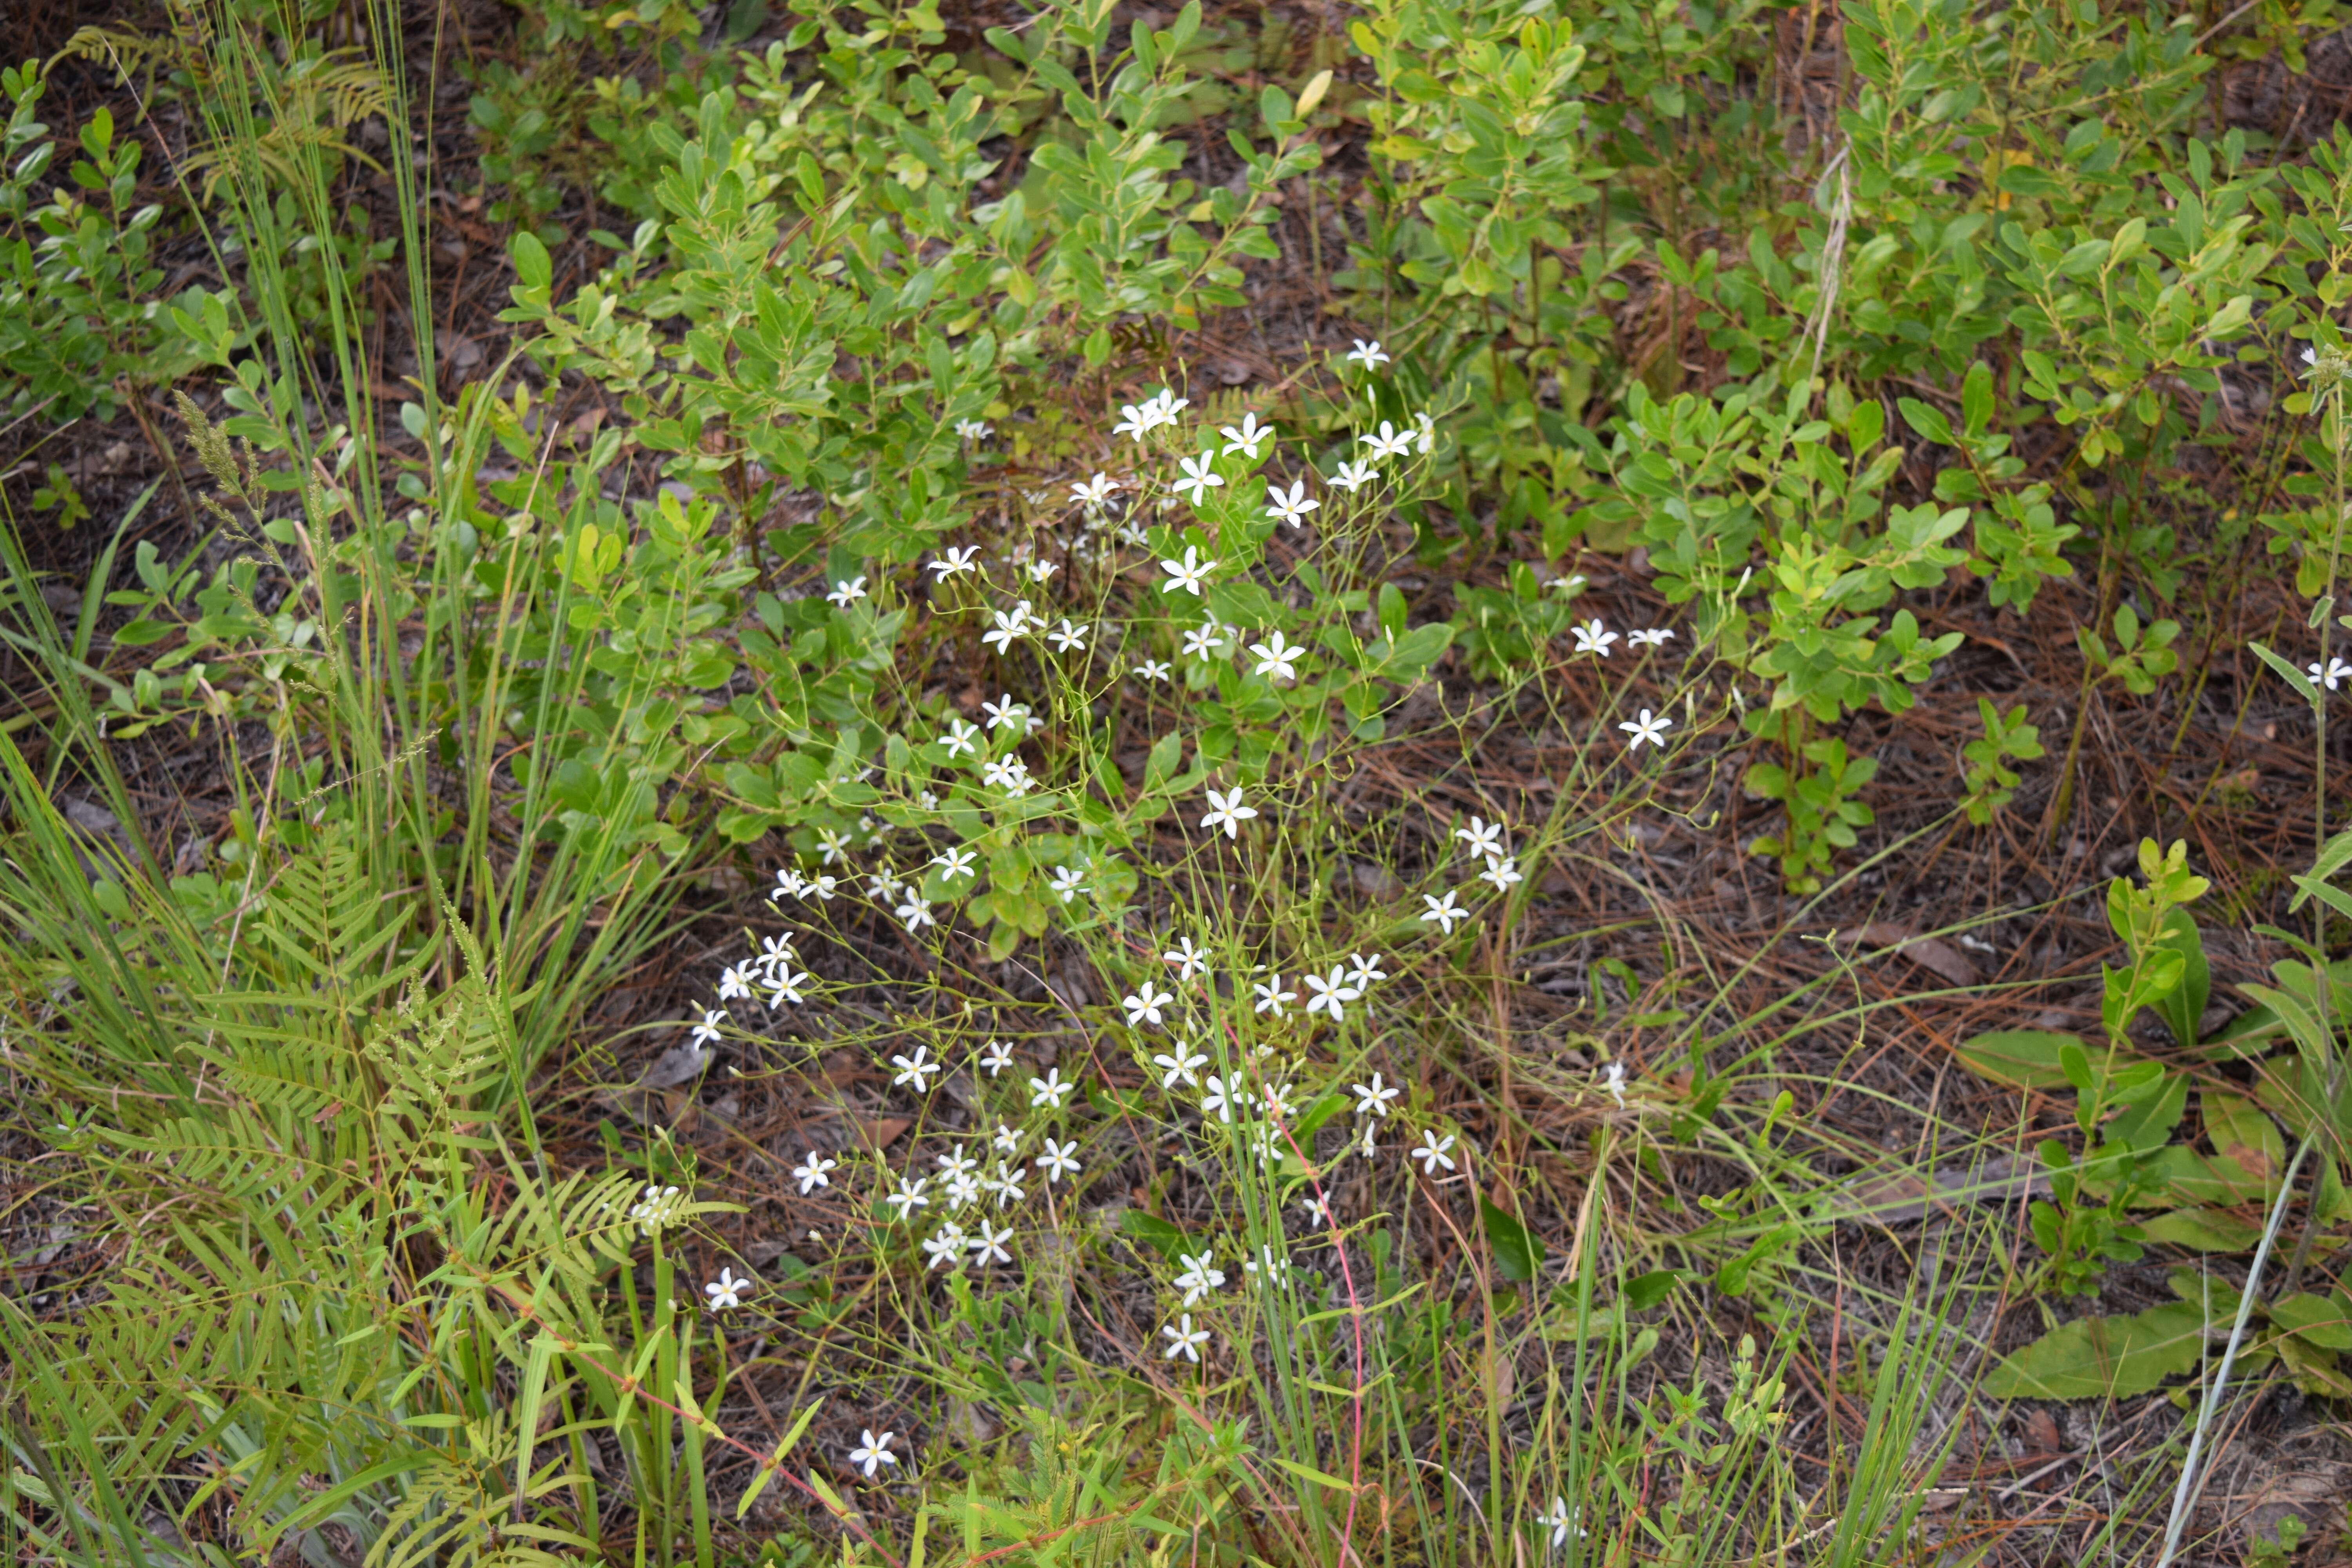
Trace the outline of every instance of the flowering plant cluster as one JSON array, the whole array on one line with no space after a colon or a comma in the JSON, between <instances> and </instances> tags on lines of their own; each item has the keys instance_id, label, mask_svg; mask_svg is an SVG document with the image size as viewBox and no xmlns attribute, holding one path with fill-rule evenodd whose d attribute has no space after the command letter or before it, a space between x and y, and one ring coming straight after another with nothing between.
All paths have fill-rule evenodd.
<instances>
[{"instance_id":1,"label":"flowering plant cluster","mask_svg":"<svg viewBox=\"0 0 2352 1568\"><path fill-rule=\"evenodd\" d=\"M1146 843L1164 818L1199 799L1196 827L1233 841L1328 768L1334 752L1381 740L1402 702L1456 640L1457 620L1413 622L1402 594L1381 578L1391 554L1387 519L1424 483L1439 435L1429 413L1371 418L1320 457L1286 442L1253 411L1192 420L1191 400L1165 387L1117 409L1112 463L1033 495L1040 513L1028 533L996 549L944 542L924 560L894 570L880 562L838 560L819 590L774 612L800 628L789 658L802 659L808 644L882 651L919 616L933 636L973 651L981 675L958 699L908 679L895 664L869 669L858 715L822 745L798 706L767 717L786 746L771 763L731 766L729 832L745 839L781 827L809 864L783 868L779 894L828 900L846 883L849 847L881 849L865 887L911 934L929 930L952 910L987 931L990 952L1003 958L1021 940L1114 921L1135 895ZM1607 660L1622 635L1590 617L1531 657L1520 679L1562 654ZM1675 721L1647 707L1612 723L1628 752L1665 745ZM1367 411L1393 402L1376 343L1349 354ZM1653 627L1624 635L1627 646L1655 656L1675 633ZM1485 879L1501 893L1518 875L1498 865ZM1432 909L1459 908L1450 889Z\"/></svg>"},{"instance_id":2,"label":"flowering plant cluster","mask_svg":"<svg viewBox=\"0 0 2352 1568\"><path fill-rule=\"evenodd\" d=\"M979 676L959 700L936 687L904 698L902 729L845 731L803 814L780 825L792 849L767 897L793 923L722 959L688 1043L756 1071L877 979L877 942L950 965L1054 963L1076 979L1051 994L1077 1030L959 1014L872 1034L862 1075L906 1135L881 1150L813 1140L793 1156L792 1192L863 1227L879 1268L902 1268L944 1303L1023 1288L1036 1249L1052 1260L1129 1184L1139 1148L1164 1148L1202 1173L1203 1226L1150 1234L1155 1322L1139 1326L1131 1353L1202 1371L1247 1359L1252 1291L1275 1291L1288 1314L1352 1289L1345 1249L1378 1216L1371 1194L1466 1180L1474 1151L1397 1043L1410 1035L1413 997L1481 928L1503 942L1553 847L1596 813L1640 800L1651 762L1692 729L1655 707L1559 716L1581 731L1564 793L1522 833L1491 805L1433 823L1408 802L1393 821L1415 836L1387 891L1348 908L1327 901L1335 859L1304 827L1328 819L1332 788L1386 748L1420 743L1407 708L1457 632L1448 620L1413 624L1389 570L1389 514L1422 483L1443 428L1430 415L1370 417L1317 455L1245 409L1192 419L1189 399L1164 386L1117 408L1110 461L1042 498L1039 525L1003 549L948 542L905 570L839 562L817 592L831 629L854 638L883 619L921 616ZM1652 674L1677 636L1666 626L1619 632L1588 612L1529 653L1538 670L1583 665L1602 679ZM902 1465L912 1412L884 1410L864 1429L852 1461L869 1479ZM1390 397L1380 345L1361 341L1341 370L1370 409ZM759 1307L762 1291L730 1265L704 1289L712 1311ZM1595 1105L1628 1106L1625 1064L1611 1060L1590 1081ZM1588 585L1563 578L1562 604Z\"/></svg>"}]
</instances>

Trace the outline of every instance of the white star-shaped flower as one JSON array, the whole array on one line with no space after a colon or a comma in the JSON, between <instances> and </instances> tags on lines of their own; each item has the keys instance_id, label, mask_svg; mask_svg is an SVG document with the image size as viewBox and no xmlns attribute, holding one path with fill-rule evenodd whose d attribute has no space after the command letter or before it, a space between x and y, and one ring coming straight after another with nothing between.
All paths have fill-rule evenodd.
<instances>
[{"instance_id":1,"label":"white star-shaped flower","mask_svg":"<svg viewBox=\"0 0 2352 1568\"><path fill-rule=\"evenodd\" d=\"M1231 791L1223 794L1212 788L1205 793L1211 810L1202 817L1200 825L1202 829L1213 832L1221 826L1229 839L1237 838L1239 825L1260 815L1256 810L1243 804L1243 791L1237 786Z\"/></svg>"},{"instance_id":2,"label":"white star-shaped flower","mask_svg":"<svg viewBox=\"0 0 2352 1568\"><path fill-rule=\"evenodd\" d=\"M1206 952L1196 945L1189 935L1179 937L1175 947L1162 953L1162 961L1175 967L1180 982L1206 973L1208 967Z\"/></svg>"},{"instance_id":3,"label":"white star-shaped flower","mask_svg":"<svg viewBox=\"0 0 2352 1568\"><path fill-rule=\"evenodd\" d=\"M1000 1231L989 1222L984 1221L971 1236L968 1245L975 1259L984 1266L1012 1262L1012 1255L1007 1245L1014 1237L1010 1227Z\"/></svg>"},{"instance_id":4,"label":"white star-shaped flower","mask_svg":"<svg viewBox=\"0 0 2352 1568\"><path fill-rule=\"evenodd\" d=\"M898 1070L898 1076L890 1080L891 1089L904 1089L910 1085L918 1094L931 1087L931 1077L948 1069L948 1064L931 1061L931 1047L915 1047L915 1056L895 1056L889 1058L889 1065Z\"/></svg>"},{"instance_id":5,"label":"white star-shaped flower","mask_svg":"<svg viewBox=\"0 0 2352 1568\"><path fill-rule=\"evenodd\" d=\"M1001 610L992 612L993 626L982 634L982 642L984 647L992 647L1008 653L1013 643L1029 635L1029 626L1025 616L1018 611L1010 613Z\"/></svg>"},{"instance_id":6,"label":"white star-shaped flower","mask_svg":"<svg viewBox=\"0 0 2352 1568\"><path fill-rule=\"evenodd\" d=\"M1454 829L1454 837L1465 845L1466 853L1474 857L1493 857L1504 854L1506 825L1498 820L1491 825L1474 814L1467 826Z\"/></svg>"},{"instance_id":7,"label":"white star-shaped flower","mask_svg":"<svg viewBox=\"0 0 2352 1568\"><path fill-rule=\"evenodd\" d=\"M1139 443L1151 431L1171 420L1163 415L1157 399L1150 399L1139 405L1122 405L1120 421L1114 426L1113 435L1126 435Z\"/></svg>"},{"instance_id":8,"label":"white star-shaped flower","mask_svg":"<svg viewBox=\"0 0 2352 1568\"><path fill-rule=\"evenodd\" d=\"M1297 645L1286 645L1282 633L1277 628L1267 641L1250 646L1249 652L1258 658L1252 673L1281 679L1296 679L1297 661L1305 658L1307 650Z\"/></svg>"},{"instance_id":9,"label":"white star-shaped flower","mask_svg":"<svg viewBox=\"0 0 2352 1568\"><path fill-rule=\"evenodd\" d=\"M1213 620L1201 626L1185 628L1179 654L1185 658L1208 658L1223 654L1226 646L1220 625Z\"/></svg>"},{"instance_id":10,"label":"white star-shaped flower","mask_svg":"<svg viewBox=\"0 0 2352 1568\"><path fill-rule=\"evenodd\" d=\"M1490 882L1500 891L1507 891L1508 888L1524 880L1523 876L1517 868L1515 858L1504 857L1490 857L1486 869L1479 873L1479 879Z\"/></svg>"},{"instance_id":11,"label":"white star-shaped flower","mask_svg":"<svg viewBox=\"0 0 2352 1568\"><path fill-rule=\"evenodd\" d=\"M835 583L832 592L825 595L828 600L838 606L845 608L855 602L867 597L865 576L859 575L847 580Z\"/></svg>"},{"instance_id":12,"label":"white star-shaped flower","mask_svg":"<svg viewBox=\"0 0 2352 1568\"><path fill-rule=\"evenodd\" d=\"M1000 1163L983 1184L996 1194L1000 1209L1011 1206L1025 1196L1025 1189L1022 1187L1006 1166Z\"/></svg>"},{"instance_id":13,"label":"white star-shaped flower","mask_svg":"<svg viewBox=\"0 0 2352 1568\"><path fill-rule=\"evenodd\" d=\"M1058 1110L1077 1087L1075 1082L1062 1080L1055 1067L1042 1079L1033 1077L1029 1079L1030 1103L1033 1108Z\"/></svg>"},{"instance_id":14,"label":"white star-shaped flower","mask_svg":"<svg viewBox=\"0 0 2352 1568\"><path fill-rule=\"evenodd\" d=\"M1184 1266L1172 1281L1182 1293L1181 1305L1189 1308L1226 1283L1226 1276L1215 1265L1213 1252L1205 1250L1198 1255L1179 1254L1179 1261Z\"/></svg>"},{"instance_id":15,"label":"white star-shaped flower","mask_svg":"<svg viewBox=\"0 0 2352 1568\"><path fill-rule=\"evenodd\" d=\"M1329 477L1328 483L1351 493L1377 478L1377 471L1370 462L1341 462L1334 474Z\"/></svg>"},{"instance_id":16,"label":"white star-shaped flower","mask_svg":"<svg viewBox=\"0 0 2352 1568\"><path fill-rule=\"evenodd\" d=\"M1580 1539L1590 1534L1577 1523L1581 1510L1571 1510L1561 1497L1554 1496L1549 1512L1539 1512L1535 1519L1539 1527L1549 1531L1551 1547L1556 1550L1565 1544L1571 1531Z\"/></svg>"},{"instance_id":17,"label":"white star-shaped flower","mask_svg":"<svg viewBox=\"0 0 2352 1568\"><path fill-rule=\"evenodd\" d=\"M1122 997L1122 1005L1127 1010L1129 1026L1136 1027L1146 1022L1160 1026L1164 1022L1162 1007L1174 999L1172 994L1157 991L1147 980L1137 993Z\"/></svg>"},{"instance_id":18,"label":"white star-shaped flower","mask_svg":"<svg viewBox=\"0 0 2352 1568\"><path fill-rule=\"evenodd\" d=\"M1389 363L1391 356L1384 352L1380 342L1356 339L1353 347L1345 357L1348 362L1360 363L1369 370L1379 364Z\"/></svg>"},{"instance_id":19,"label":"white star-shaped flower","mask_svg":"<svg viewBox=\"0 0 2352 1568\"><path fill-rule=\"evenodd\" d=\"M1304 976L1304 984L1312 994L1306 1009L1310 1016L1318 1011L1327 1012L1334 1023L1342 1021L1345 1005L1359 998L1360 993L1347 984L1343 968L1334 965L1327 977L1309 973Z\"/></svg>"},{"instance_id":20,"label":"white star-shaped flower","mask_svg":"<svg viewBox=\"0 0 2352 1568\"><path fill-rule=\"evenodd\" d=\"M1257 460L1259 446L1271 438L1273 433L1270 427L1258 426L1254 412L1246 412L1240 426L1224 426L1219 432L1228 442L1222 450L1224 455L1242 453L1251 461Z\"/></svg>"},{"instance_id":21,"label":"white star-shaped flower","mask_svg":"<svg viewBox=\"0 0 2352 1568\"><path fill-rule=\"evenodd\" d=\"M977 754L976 738L982 733L978 728L959 718L950 720L947 729L937 740L937 743L944 747L950 761L963 752Z\"/></svg>"},{"instance_id":22,"label":"white star-shaped flower","mask_svg":"<svg viewBox=\"0 0 2352 1568\"><path fill-rule=\"evenodd\" d=\"M707 1298L706 1310L714 1313L740 1308L743 1294L754 1286L755 1281L748 1278L734 1276L730 1268L722 1268L721 1275L702 1288Z\"/></svg>"},{"instance_id":23,"label":"white star-shaped flower","mask_svg":"<svg viewBox=\"0 0 2352 1568\"><path fill-rule=\"evenodd\" d=\"M1351 1085L1351 1091L1359 1100L1358 1113L1373 1117L1385 1117L1388 1112L1388 1103L1399 1096L1401 1091L1396 1086L1384 1085L1381 1074L1376 1071L1370 1075L1369 1082Z\"/></svg>"},{"instance_id":24,"label":"white star-shaped flower","mask_svg":"<svg viewBox=\"0 0 2352 1568\"><path fill-rule=\"evenodd\" d=\"M1010 796L1017 798L1026 794L1032 781L1024 762L1017 757L990 761L982 769L982 784L987 786L1003 790Z\"/></svg>"},{"instance_id":25,"label":"white star-shaped flower","mask_svg":"<svg viewBox=\"0 0 2352 1568\"><path fill-rule=\"evenodd\" d=\"M1164 558L1160 563L1161 570L1169 574L1171 580L1160 584L1160 592L1165 595L1181 591L1199 596L1203 593L1207 574L1218 564L1214 560L1201 561L1196 548L1187 545L1182 561Z\"/></svg>"},{"instance_id":26,"label":"white star-shaped flower","mask_svg":"<svg viewBox=\"0 0 2352 1568\"><path fill-rule=\"evenodd\" d=\"M1441 898L1432 895L1423 895L1425 909L1420 919L1425 923L1439 923L1444 933L1449 935L1455 922L1469 918L1469 911L1457 906L1455 891L1448 890Z\"/></svg>"},{"instance_id":27,"label":"white star-shaped flower","mask_svg":"<svg viewBox=\"0 0 2352 1568\"><path fill-rule=\"evenodd\" d=\"M1209 1058L1205 1054L1194 1051L1189 1043L1177 1046L1172 1053L1156 1054L1150 1058L1154 1066L1163 1070L1161 1083L1163 1089L1173 1090L1180 1082L1194 1087L1198 1086L1197 1069L1207 1064Z\"/></svg>"},{"instance_id":28,"label":"white star-shaped flower","mask_svg":"<svg viewBox=\"0 0 2352 1568\"><path fill-rule=\"evenodd\" d=\"M1280 1017L1286 1005L1297 1000L1297 993L1283 989L1280 973L1270 974L1267 982L1254 984L1255 998L1254 1012Z\"/></svg>"},{"instance_id":29,"label":"white star-shaped flower","mask_svg":"<svg viewBox=\"0 0 2352 1568\"><path fill-rule=\"evenodd\" d=\"M1610 657L1610 645L1617 640L1617 635L1605 630L1603 622L1596 618L1588 623L1580 624L1570 628L1575 641L1574 653L1594 653L1603 658Z\"/></svg>"},{"instance_id":30,"label":"white star-shaped flower","mask_svg":"<svg viewBox=\"0 0 2352 1568\"><path fill-rule=\"evenodd\" d=\"M1617 727L1629 735L1628 751L1637 751L1644 742L1662 749L1666 731L1671 727L1671 720L1664 715L1654 716L1649 709L1642 709L1636 721L1621 722Z\"/></svg>"},{"instance_id":31,"label":"white star-shaped flower","mask_svg":"<svg viewBox=\"0 0 2352 1568\"><path fill-rule=\"evenodd\" d=\"M1423 1163L1425 1175L1433 1176L1440 1166L1448 1171L1455 1170L1456 1163L1449 1152L1454 1147L1455 1140L1452 1133L1441 1137L1435 1131L1425 1131L1422 1134L1423 1142L1410 1152L1410 1157Z\"/></svg>"},{"instance_id":32,"label":"white star-shaped flower","mask_svg":"<svg viewBox=\"0 0 2352 1568\"><path fill-rule=\"evenodd\" d=\"M872 1479L883 1465L897 1467L898 1460L889 1448L895 1434L886 1431L877 1436L871 1428L863 1430L861 1445L849 1450L849 1458L852 1465L860 1468L866 1479Z\"/></svg>"},{"instance_id":33,"label":"white star-shaped flower","mask_svg":"<svg viewBox=\"0 0 2352 1568\"><path fill-rule=\"evenodd\" d=\"M1279 484L1269 484L1266 495L1267 515L1295 529L1302 526L1306 515L1319 509L1319 500L1307 495L1305 480L1294 481L1286 492Z\"/></svg>"},{"instance_id":34,"label":"white star-shaped flower","mask_svg":"<svg viewBox=\"0 0 2352 1568\"><path fill-rule=\"evenodd\" d=\"M1176 1359L1179 1355L1195 1363L1202 1362L1201 1350L1210 1342L1211 1334L1206 1328L1195 1329L1191 1313L1187 1312L1181 1316L1179 1323L1164 1326L1161 1331L1169 1342L1163 1353L1163 1359Z\"/></svg>"},{"instance_id":35,"label":"white star-shaped flower","mask_svg":"<svg viewBox=\"0 0 2352 1568\"><path fill-rule=\"evenodd\" d=\"M779 964L769 974L770 990L763 1002L770 1011L785 1005L800 1005L803 1000L803 987L812 983L814 977L806 972L795 973L788 964Z\"/></svg>"},{"instance_id":36,"label":"white star-shaped flower","mask_svg":"<svg viewBox=\"0 0 2352 1568\"><path fill-rule=\"evenodd\" d=\"M1233 1121L1233 1107L1238 1089L1238 1074L1233 1083L1214 1074L1206 1077L1201 1099L1201 1109L1203 1115L1213 1115L1228 1124Z\"/></svg>"},{"instance_id":37,"label":"white star-shaped flower","mask_svg":"<svg viewBox=\"0 0 2352 1568\"><path fill-rule=\"evenodd\" d=\"M1384 419L1376 432L1360 435L1359 440L1370 448L1370 458L1375 460L1407 455L1412 446L1412 433L1397 431L1391 422Z\"/></svg>"},{"instance_id":38,"label":"white star-shaped flower","mask_svg":"<svg viewBox=\"0 0 2352 1568\"><path fill-rule=\"evenodd\" d=\"M1043 1172L1049 1185L1062 1176L1075 1175L1081 1168L1081 1163L1076 1156L1076 1143L1075 1138L1057 1145L1050 1136L1044 1141L1044 1153L1034 1163Z\"/></svg>"},{"instance_id":39,"label":"white star-shaped flower","mask_svg":"<svg viewBox=\"0 0 2352 1568\"><path fill-rule=\"evenodd\" d=\"M1182 476L1171 488L1179 492L1191 490L1190 500L1197 508L1203 503L1207 489L1224 487L1225 481L1213 469L1214 454L1204 452L1197 456L1182 458L1180 463Z\"/></svg>"},{"instance_id":40,"label":"white star-shaped flower","mask_svg":"<svg viewBox=\"0 0 2352 1568\"><path fill-rule=\"evenodd\" d=\"M812 1151L805 1155L802 1163L793 1168L790 1174L798 1184L800 1194L806 1195L820 1188L829 1187L831 1184L828 1173L837 1168L839 1163Z\"/></svg>"},{"instance_id":41,"label":"white star-shaped flower","mask_svg":"<svg viewBox=\"0 0 2352 1568\"><path fill-rule=\"evenodd\" d=\"M1255 1283L1269 1284L1279 1283L1286 1274L1289 1259L1285 1256L1276 1254L1270 1244L1262 1244L1259 1256L1256 1259L1245 1258L1243 1263L1244 1273Z\"/></svg>"}]
</instances>

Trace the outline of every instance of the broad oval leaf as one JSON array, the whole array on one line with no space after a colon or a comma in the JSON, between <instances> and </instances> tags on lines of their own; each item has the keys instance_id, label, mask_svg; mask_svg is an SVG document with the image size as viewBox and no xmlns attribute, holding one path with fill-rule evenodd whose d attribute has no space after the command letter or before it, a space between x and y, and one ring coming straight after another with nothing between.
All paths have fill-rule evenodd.
<instances>
[{"instance_id":1,"label":"broad oval leaf","mask_svg":"<svg viewBox=\"0 0 2352 1568\"><path fill-rule=\"evenodd\" d=\"M2064 1047L2084 1048L2078 1036L2053 1031L2024 1029L1994 1031L1970 1037L1957 1048L1961 1064L1983 1079L2021 1089L2063 1089L2071 1086L2060 1061Z\"/></svg>"},{"instance_id":2,"label":"broad oval leaf","mask_svg":"<svg viewBox=\"0 0 2352 1568\"><path fill-rule=\"evenodd\" d=\"M1545 1258L1543 1243L1530 1233L1515 1216L1483 1196L1480 1205L1484 1226L1498 1275L1511 1282L1525 1282L1534 1279Z\"/></svg>"},{"instance_id":3,"label":"broad oval leaf","mask_svg":"<svg viewBox=\"0 0 2352 1568\"><path fill-rule=\"evenodd\" d=\"M2179 1302L2154 1308L2137 1314L2087 1318L2066 1323L2003 1360L1986 1379L1985 1392L1997 1399L2022 1397L2064 1400L2118 1397L2152 1391L2168 1378L2189 1373L2202 1357L2206 1337L2218 1328L2197 1304Z\"/></svg>"}]
</instances>

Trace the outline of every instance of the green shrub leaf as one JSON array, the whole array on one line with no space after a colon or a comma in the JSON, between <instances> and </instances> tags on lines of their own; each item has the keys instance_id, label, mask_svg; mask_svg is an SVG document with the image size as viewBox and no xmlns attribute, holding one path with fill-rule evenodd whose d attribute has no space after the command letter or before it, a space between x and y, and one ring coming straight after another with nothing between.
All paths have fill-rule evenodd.
<instances>
[{"instance_id":1,"label":"green shrub leaf","mask_svg":"<svg viewBox=\"0 0 2352 1568\"><path fill-rule=\"evenodd\" d=\"M2062 1053L2068 1046L2081 1051L2083 1043L2074 1035L2049 1031L2025 1029L1995 1031L1972 1037L1957 1047L1960 1062L1972 1072L1991 1081L2022 1089L2063 1089L2070 1085L2062 1063Z\"/></svg>"},{"instance_id":2,"label":"green shrub leaf","mask_svg":"<svg viewBox=\"0 0 2352 1568\"><path fill-rule=\"evenodd\" d=\"M1984 1390L1995 1398L2088 1399L2117 1397L2151 1391L2170 1377L2189 1373L2200 1360L2206 1337L2215 1330L2200 1306L2181 1301L2132 1315L2087 1318L2066 1323L2002 1361L1987 1378Z\"/></svg>"},{"instance_id":3,"label":"green shrub leaf","mask_svg":"<svg viewBox=\"0 0 2352 1568\"><path fill-rule=\"evenodd\" d=\"M1532 1280L1541 1267L1546 1253L1542 1243L1512 1215L1482 1195L1481 1202L1482 1219L1497 1273L1505 1279L1517 1283Z\"/></svg>"}]
</instances>

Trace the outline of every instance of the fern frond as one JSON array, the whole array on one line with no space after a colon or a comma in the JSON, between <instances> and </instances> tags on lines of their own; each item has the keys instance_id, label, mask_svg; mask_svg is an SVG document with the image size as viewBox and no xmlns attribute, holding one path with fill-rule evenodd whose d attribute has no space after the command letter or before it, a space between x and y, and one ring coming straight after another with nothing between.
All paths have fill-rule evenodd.
<instances>
[{"instance_id":1,"label":"fern frond","mask_svg":"<svg viewBox=\"0 0 2352 1568\"><path fill-rule=\"evenodd\" d=\"M320 153L353 159L380 173L383 166L345 141L341 132L365 119L391 113L393 94L381 73L352 48L297 59L286 67L282 76L264 89L269 118L267 128L235 149L236 156L252 156L273 184L299 184L306 164ZM205 199L212 200L227 161L220 148L196 150L183 162L186 168L205 173Z\"/></svg>"},{"instance_id":2,"label":"fern frond","mask_svg":"<svg viewBox=\"0 0 2352 1568\"><path fill-rule=\"evenodd\" d=\"M319 995L349 1018L361 1018L382 997L420 972L429 956L421 951L403 964L386 962L388 952L409 928L406 906L382 899L365 874L362 860L347 826L336 824L311 850L290 858L278 874L251 933L256 945L277 961L264 972L283 991Z\"/></svg>"},{"instance_id":3,"label":"fern frond","mask_svg":"<svg viewBox=\"0 0 2352 1568\"><path fill-rule=\"evenodd\" d=\"M494 1089L509 1069L512 1047L511 1020L479 978L469 975L427 1003L411 997L375 1030L362 1052L386 1086L376 1109L380 1144L389 1156L404 1159L428 1143L436 1152L481 1151L497 1147L491 1140L469 1131L476 1100Z\"/></svg>"}]
</instances>

